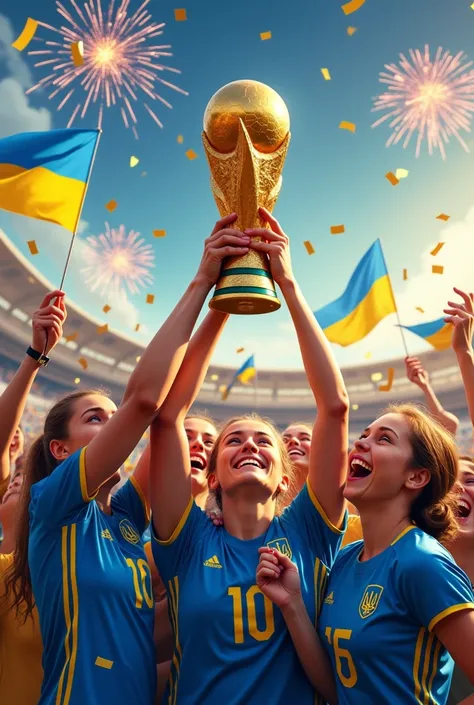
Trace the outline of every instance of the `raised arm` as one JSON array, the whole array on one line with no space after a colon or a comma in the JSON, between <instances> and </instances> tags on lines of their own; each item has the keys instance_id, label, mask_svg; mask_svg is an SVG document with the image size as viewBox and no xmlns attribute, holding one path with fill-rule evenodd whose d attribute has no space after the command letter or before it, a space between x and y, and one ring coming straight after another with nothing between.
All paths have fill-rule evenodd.
<instances>
[{"instance_id":1,"label":"raised arm","mask_svg":"<svg viewBox=\"0 0 474 705\"><path fill-rule=\"evenodd\" d=\"M430 383L429 375L418 358L414 357L406 357L405 362L407 376L410 381L421 389L424 395L427 407L433 416L443 425L446 430L455 435L459 425L459 420L457 416L445 410L436 395Z\"/></svg>"},{"instance_id":2,"label":"raised arm","mask_svg":"<svg viewBox=\"0 0 474 705\"><path fill-rule=\"evenodd\" d=\"M238 231L226 227L237 217L233 214L217 222L215 231L207 241L202 260L197 273L178 304L147 347L129 380L121 406L97 436L90 443L86 452L86 473L88 494L92 495L123 463L135 447L161 407L169 392L183 360L192 331L208 293L218 279L222 258L232 254L243 254L249 249L235 246L242 241Z\"/></svg>"},{"instance_id":3,"label":"raised arm","mask_svg":"<svg viewBox=\"0 0 474 705\"><path fill-rule=\"evenodd\" d=\"M0 485L6 481L10 472L10 446L24 411L28 396L40 367L37 361L27 354L0 398ZM32 338L31 347L35 352L49 354L56 345L62 336L62 327L67 315L64 299L64 292L57 290L46 294L38 310L35 311L32 317Z\"/></svg>"},{"instance_id":4,"label":"raised arm","mask_svg":"<svg viewBox=\"0 0 474 705\"><path fill-rule=\"evenodd\" d=\"M266 242L251 242L251 248L268 254L273 277L279 285L288 307L295 327L306 373L317 407L317 417L314 425L310 455L309 478L310 486L332 524L340 527L345 509L343 494L347 471L348 429L348 416L349 404L343 378L328 341L316 320L301 291L292 272L288 239L278 222L265 209L261 209L261 216L270 224L271 230L255 229L247 231L250 235L265 238Z\"/></svg>"},{"instance_id":5,"label":"raised arm","mask_svg":"<svg viewBox=\"0 0 474 705\"><path fill-rule=\"evenodd\" d=\"M474 331L474 294L468 294L458 288L453 289L462 299L462 303L450 301L448 301L448 306L444 311L447 315L444 321L452 323L454 327L452 339L452 345L456 354L462 378L470 417L472 426L474 427L474 356L472 344L472 339Z\"/></svg>"},{"instance_id":6,"label":"raised arm","mask_svg":"<svg viewBox=\"0 0 474 705\"><path fill-rule=\"evenodd\" d=\"M159 539L166 540L170 537L182 518L191 497L191 470L189 456L189 448L183 423L185 417L205 377L213 352L228 317L212 310L206 317L193 338L174 384L158 416L151 427L151 460L150 489L154 528ZM220 263L229 254L228 247L232 248L234 254L239 254L243 243L247 252L249 238L238 231L232 231L233 235L223 235L226 231L215 231L206 243L206 250L213 249ZM214 284L219 274L219 268L214 274ZM218 222L217 227L223 227L225 220Z\"/></svg>"}]
</instances>

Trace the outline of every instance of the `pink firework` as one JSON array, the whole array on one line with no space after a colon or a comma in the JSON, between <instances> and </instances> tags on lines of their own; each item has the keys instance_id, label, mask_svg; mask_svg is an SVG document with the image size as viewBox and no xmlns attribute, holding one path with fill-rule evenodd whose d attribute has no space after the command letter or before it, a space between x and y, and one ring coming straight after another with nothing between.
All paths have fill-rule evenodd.
<instances>
[{"instance_id":1,"label":"pink firework","mask_svg":"<svg viewBox=\"0 0 474 705\"><path fill-rule=\"evenodd\" d=\"M98 127L102 126L103 108L119 106L124 123L138 137L135 105L143 100L144 107L155 122L162 128L162 123L147 101L158 101L169 109L173 106L158 93L159 86L171 89L185 95L185 91L163 78L165 72L179 74L179 70L161 63L161 57L171 57L170 45L158 45L152 41L163 33L164 23L156 24L147 8L151 0L144 0L135 12L131 13L129 0L110 1L107 10L103 12L100 0L89 0L84 3L70 0L71 10L61 2L56 0L57 11L67 23L58 29L40 22L41 26L60 35L58 41L40 39L46 48L27 52L36 59L35 68L47 68L48 74L39 80L27 93L40 89L49 89L49 99L59 98L58 110L71 105L72 111L67 126L71 126L78 116L84 118L89 108L95 105L98 109ZM83 42L83 63L79 67L74 64L70 46L78 42Z\"/></svg>"},{"instance_id":2,"label":"pink firework","mask_svg":"<svg viewBox=\"0 0 474 705\"><path fill-rule=\"evenodd\" d=\"M389 126L393 131L385 145L388 147L403 140L403 148L407 147L413 134L417 132L416 145L416 156L419 157L422 141L426 139L429 154L432 155L434 149L439 149L444 160L446 156L445 145L449 143L451 137L455 137L465 150L469 150L460 133L461 129L470 133L471 115L474 111L474 72L471 68L473 61L466 62L464 53L460 52L455 56L439 47L433 60L430 59L430 50L427 44L423 53L419 50L409 50L410 60L400 53L400 63L385 65L386 71L380 73L380 82L387 85L388 89L374 100L372 111L386 111L385 115L375 122L371 127L375 127L389 120Z\"/></svg>"},{"instance_id":3,"label":"pink firework","mask_svg":"<svg viewBox=\"0 0 474 705\"><path fill-rule=\"evenodd\" d=\"M151 245L145 243L144 239L140 237L140 233L133 231L126 233L125 226L121 225L118 229L110 228L108 223L105 223L105 232L97 236L86 237L87 244L84 254L84 258L87 264L81 271L91 291L99 290L100 295L121 293L127 287L129 294L139 294L141 289L153 283L153 277L149 270L155 267L153 249Z\"/></svg>"}]
</instances>

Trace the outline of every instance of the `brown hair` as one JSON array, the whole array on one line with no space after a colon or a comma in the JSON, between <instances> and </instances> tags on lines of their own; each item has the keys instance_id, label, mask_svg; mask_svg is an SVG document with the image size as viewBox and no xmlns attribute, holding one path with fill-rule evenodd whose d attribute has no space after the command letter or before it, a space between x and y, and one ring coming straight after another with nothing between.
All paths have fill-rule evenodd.
<instances>
[{"instance_id":1,"label":"brown hair","mask_svg":"<svg viewBox=\"0 0 474 705\"><path fill-rule=\"evenodd\" d=\"M454 489L458 473L458 455L454 437L433 417L415 405L410 403L390 405L384 413L397 413L403 415L410 424L411 431L412 459L410 464L416 469L427 469L430 474L430 480L413 502L410 515L412 520L418 527L438 540L445 542L453 539L458 530L455 512L456 496Z\"/></svg>"},{"instance_id":2,"label":"brown hair","mask_svg":"<svg viewBox=\"0 0 474 705\"><path fill-rule=\"evenodd\" d=\"M4 598L9 595L13 597L11 608L16 610L17 617L23 616L24 622L32 612L34 604L28 560L30 491L32 485L49 476L60 462L52 454L50 450L50 441L55 440L66 440L68 436L68 428L70 420L74 413L77 400L89 395L96 394L107 395L103 390L94 389L73 392L67 395L54 404L45 418L43 433L32 444L27 456L18 517L18 530L13 564L6 574Z\"/></svg>"},{"instance_id":3,"label":"brown hair","mask_svg":"<svg viewBox=\"0 0 474 705\"><path fill-rule=\"evenodd\" d=\"M294 468L285 445L283 441L281 433L274 423L268 418L259 415L252 411L251 413L233 417L226 422L221 429L217 438L210 456L207 472L208 476L216 472L217 460L221 441L228 428L233 424L240 421L255 421L260 422L269 428L272 432L277 442L282 466L282 474L288 476L289 480L289 486L287 492L291 492L292 488L296 481ZM276 514L280 513L285 506L284 499L285 494L279 494L276 500ZM219 508L222 509L221 494L220 490L210 492L210 495L215 494L216 502Z\"/></svg>"},{"instance_id":4,"label":"brown hair","mask_svg":"<svg viewBox=\"0 0 474 705\"><path fill-rule=\"evenodd\" d=\"M313 434L313 425L307 422L301 421L293 421L288 424L283 432L284 434L286 430L286 429L292 426L302 426L308 429L309 433Z\"/></svg>"},{"instance_id":5,"label":"brown hair","mask_svg":"<svg viewBox=\"0 0 474 705\"><path fill-rule=\"evenodd\" d=\"M218 425L214 419L205 411L202 412L197 410L194 414L193 412L187 414L185 418L185 423L187 420L194 419L202 420L213 426L218 432L219 430Z\"/></svg>"}]
</instances>

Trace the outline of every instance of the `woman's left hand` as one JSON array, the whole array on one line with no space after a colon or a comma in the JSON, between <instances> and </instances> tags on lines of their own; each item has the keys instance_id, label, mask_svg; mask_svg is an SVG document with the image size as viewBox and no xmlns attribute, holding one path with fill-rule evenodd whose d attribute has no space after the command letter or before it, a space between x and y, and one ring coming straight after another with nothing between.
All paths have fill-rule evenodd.
<instances>
[{"instance_id":1,"label":"woman's left hand","mask_svg":"<svg viewBox=\"0 0 474 705\"><path fill-rule=\"evenodd\" d=\"M293 280L293 276L289 246L289 239L282 229L278 221L264 208L259 208L259 213L264 220L269 224L270 230L266 228L258 228L246 229L244 232L252 238L250 242L250 248L268 255L272 277L281 287L283 283ZM254 240L255 237L260 237L263 241Z\"/></svg>"},{"instance_id":2,"label":"woman's left hand","mask_svg":"<svg viewBox=\"0 0 474 705\"><path fill-rule=\"evenodd\" d=\"M463 303L448 301L448 308L444 308L444 313L448 315L444 318L445 322L451 322L454 327L452 338L452 347L456 353L472 352L472 342L474 331L474 296L472 293L468 294L462 290L454 287L454 291L463 299Z\"/></svg>"},{"instance_id":3,"label":"woman's left hand","mask_svg":"<svg viewBox=\"0 0 474 705\"><path fill-rule=\"evenodd\" d=\"M259 561L256 576L258 588L275 604L282 609L301 598L301 584L297 566L287 557L274 549L264 546L259 549Z\"/></svg>"}]
</instances>

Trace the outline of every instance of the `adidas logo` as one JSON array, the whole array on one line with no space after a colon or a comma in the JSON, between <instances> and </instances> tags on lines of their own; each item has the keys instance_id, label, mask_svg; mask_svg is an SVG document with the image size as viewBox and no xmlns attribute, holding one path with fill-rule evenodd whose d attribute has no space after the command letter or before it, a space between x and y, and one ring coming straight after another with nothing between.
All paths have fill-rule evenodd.
<instances>
[{"instance_id":1,"label":"adidas logo","mask_svg":"<svg viewBox=\"0 0 474 705\"><path fill-rule=\"evenodd\" d=\"M325 600L324 603L330 605L334 604L334 592L331 592Z\"/></svg>"},{"instance_id":2,"label":"adidas logo","mask_svg":"<svg viewBox=\"0 0 474 705\"><path fill-rule=\"evenodd\" d=\"M214 556L204 562L203 565L206 567L218 568L222 568L222 566L219 561L216 555L214 555Z\"/></svg>"},{"instance_id":3,"label":"adidas logo","mask_svg":"<svg viewBox=\"0 0 474 705\"><path fill-rule=\"evenodd\" d=\"M108 539L112 541L114 540L109 530L110 529L103 529L101 533L102 538L104 538Z\"/></svg>"}]
</instances>

